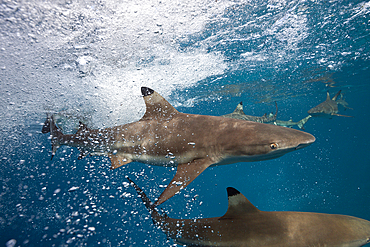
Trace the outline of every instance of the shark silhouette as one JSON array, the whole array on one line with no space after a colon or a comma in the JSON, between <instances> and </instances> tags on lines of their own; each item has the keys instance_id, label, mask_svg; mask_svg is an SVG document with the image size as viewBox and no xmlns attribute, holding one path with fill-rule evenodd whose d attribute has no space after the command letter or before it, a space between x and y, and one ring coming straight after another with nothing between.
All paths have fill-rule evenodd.
<instances>
[{"instance_id":1,"label":"shark silhouette","mask_svg":"<svg viewBox=\"0 0 370 247\"><path fill-rule=\"evenodd\" d=\"M271 124L286 127L290 127L297 126L301 129L304 129L304 125L311 117L310 115L304 118L297 122L293 122L292 120L287 121L279 120L276 119L278 110L277 104L275 101L276 110L275 114L270 113L269 115L265 114L261 117L246 115L243 110L243 106L242 102L240 102L232 113L224 115L221 116L231 118L257 122Z\"/></svg>"},{"instance_id":2,"label":"shark silhouette","mask_svg":"<svg viewBox=\"0 0 370 247\"><path fill-rule=\"evenodd\" d=\"M223 115L220 117L224 117L238 119L256 122L261 123L266 123L271 122L276 120L276 117L278 112L278 108L276 103L275 101L276 111L274 115L270 114L270 115L265 114L261 117L246 115L243 110L243 105L241 101L233 112L229 114Z\"/></svg>"},{"instance_id":3,"label":"shark silhouette","mask_svg":"<svg viewBox=\"0 0 370 247\"><path fill-rule=\"evenodd\" d=\"M160 95L150 88L142 87L141 89L146 106L146 111L144 115L139 121L119 126L102 129L90 129L81 122L77 133L69 135L63 133L56 125L52 116L48 117L42 129L43 133L51 132L52 152L52 158L59 146L64 145L76 147L80 150L80 158L90 155L98 155L109 156L111 163L111 170L134 161L161 166L177 166L177 171L173 179L160 196L155 204L159 205L187 186L208 167L214 165L223 165L241 162L260 161L279 157L287 153L307 146L314 142L315 138L310 134L301 131L260 123L220 117L180 113Z\"/></svg>"},{"instance_id":4,"label":"shark silhouette","mask_svg":"<svg viewBox=\"0 0 370 247\"><path fill-rule=\"evenodd\" d=\"M338 114L338 104L342 104L345 108L351 109L346 105L348 105L341 96L341 99L336 100L341 93L341 89L333 98L330 98L330 95L328 91L326 100L308 111L308 115L309 114L314 117L319 117L332 118L332 116L352 117L350 116L349 116Z\"/></svg>"},{"instance_id":5,"label":"shark silhouette","mask_svg":"<svg viewBox=\"0 0 370 247\"><path fill-rule=\"evenodd\" d=\"M300 129L304 129L304 124L306 124L308 120L313 116L309 115L308 116L304 118L297 122L291 121L293 120L286 121L280 120L276 120L268 124L272 124L280 126L288 127L290 128L294 126L298 126Z\"/></svg>"},{"instance_id":6,"label":"shark silhouette","mask_svg":"<svg viewBox=\"0 0 370 247\"><path fill-rule=\"evenodd\" d=\"M243 195L236 189L229 187L227 189L229 203L227 211L223 216L212 218L190 219L178 219L170 218L168 215L159 213L144 192L131 180L127 178L140 196L145 205L149 211L155 225L159 227L167 236L173 239L176 243L189 246L262 247L317 247L321 246L334 247L353 247L362 246L370 242L370 222L366 220L350 216L318 213L300 212L268 212L259 210Z\"/></svg>"}]
</instances>

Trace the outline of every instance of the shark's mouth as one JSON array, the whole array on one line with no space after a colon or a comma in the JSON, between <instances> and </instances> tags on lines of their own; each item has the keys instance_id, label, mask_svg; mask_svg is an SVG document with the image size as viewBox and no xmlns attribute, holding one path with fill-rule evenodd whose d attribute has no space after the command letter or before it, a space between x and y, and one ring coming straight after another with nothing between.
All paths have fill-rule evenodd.
<instances>
[{"instance_id":1,"label":"shark's mouth","mask_svg":"<svg viewBox=\"0 0 370 247\"><path fill-rule=\"evenodd\" d=\"M303 143L299 144L296 148L295 146L295 150L301 149L308 146L312 144L312 142L310 143Z\"/></svg>"}]
</instances>

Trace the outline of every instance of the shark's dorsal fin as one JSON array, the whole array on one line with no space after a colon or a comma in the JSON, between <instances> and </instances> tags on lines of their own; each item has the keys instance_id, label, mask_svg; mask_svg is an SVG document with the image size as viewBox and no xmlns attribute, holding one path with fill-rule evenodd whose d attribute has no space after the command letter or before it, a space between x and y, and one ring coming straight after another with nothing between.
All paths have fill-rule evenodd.
<instances>
[{"instance_id":1,"label":"shark's dorsal fin","mask_svg":"<svg viewBox=\"0 0 370 247\"><path fill-rule=\"evenodd\" d=\"M329 92L327 90L327 94L326 101L330 101L331 100Z\"/></svg>"},{"instance_id":2,"label":"shark's dorsal fin","mask_svg":"<svg viewBox=\"0 0 370 247\"><path fill-rule=\"evenodd\" d=\"M179 113L172 105L159 94L153 90L149 88L145 87L142 87L141 89L144 99L146 106L146 111L144 115L141 120L143 120L155 118L167 118Z\"/></svg>"},{"instance_id":3,"label":"shark's dorsal fin","mask_svg":"<svg viewBox=\"0 0 370 247\"><path fill-rule=\"evenodd\" d=\"M246 214L257 213L262 212L254 206L246 197L237 190L235 188L229 187L227 189L228 197L228 201L229 203L227 212L219 219L224 219L239 218Z\"/></svg>"},{"instance_id":4,"label":"shark's dorsal fin","mask_svg":"<svg viewBox=\"0 0 370 247\"><path fill-rule=\"evenodd\" d=\"M241 114L245 115L244 111L243 110L243 105L241 101L237 106L233 113Z\"/></svg>"}]
</instances>

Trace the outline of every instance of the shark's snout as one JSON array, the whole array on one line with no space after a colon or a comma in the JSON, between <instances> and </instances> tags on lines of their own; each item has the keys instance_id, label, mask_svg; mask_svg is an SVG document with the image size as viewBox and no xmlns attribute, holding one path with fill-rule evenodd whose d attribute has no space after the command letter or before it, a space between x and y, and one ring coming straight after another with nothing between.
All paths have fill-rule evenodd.
<instances>
[{"instance_id":1,"label":"shark's snout","mask_svg":"<svg viewBox=\"0 0 370 247\"><path fill-rule=\"evenodd\" d=\"M296 150L306 147L310 145L314 142L315 142L315 137L312 135L308 133L305 133L304 131L304 137L300 143L295 147L295 151Z\"/></svg>"},{"instance_id":2,"label":"shark's snout","mask_svg":"<svg viewBox=\"0 0 370 247\"><path fill-rule=\"evenodd\" d=\"M322 111L315 109L317 108L313 108L309 110L308 109L308 114L320 113Z\"/></svg>"}]
</instances>

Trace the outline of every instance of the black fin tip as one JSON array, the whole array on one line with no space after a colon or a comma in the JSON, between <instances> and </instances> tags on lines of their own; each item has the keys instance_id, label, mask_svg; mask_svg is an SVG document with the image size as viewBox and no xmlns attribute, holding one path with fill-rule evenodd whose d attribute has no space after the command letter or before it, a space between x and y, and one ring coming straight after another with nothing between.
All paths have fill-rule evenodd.
<instances>
[{"instance_id":1,"label":"black fin tip","mask_svg":"<svg viewBox=\"0 0 370 247\"><path fill-rule=\"evenodd\" d=\"M228 197L233 196L240 194L240 192L234 188L230 187L227 188Z\"/></svg>"},{"instance_id":2,"label":"black fin tip","mask_svg":"<svg viewBox=\"0 0 370 247\"><path fill-rule=\"evenodd\" d=\"M42 129L42 131L41 131L43 134L51 132L50 131L50 121L48 118L44 123Z\"/></svg>"},{"instance_id":3,"label":"black fin tip","mask_svg":"<svg viewBox=\"0 0 370 247\"><path fill-rule=\"evenodd\" d=\"M141 87L141 90L142 94L144 97L150 95L154 93L154 90L147 87Z\"/></svg>"}]
</instances>

